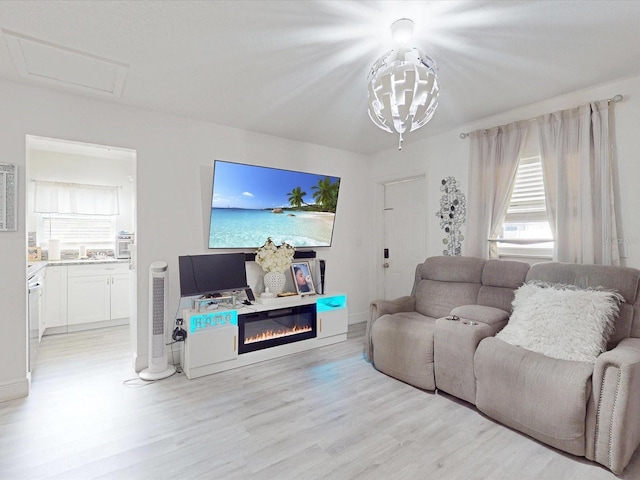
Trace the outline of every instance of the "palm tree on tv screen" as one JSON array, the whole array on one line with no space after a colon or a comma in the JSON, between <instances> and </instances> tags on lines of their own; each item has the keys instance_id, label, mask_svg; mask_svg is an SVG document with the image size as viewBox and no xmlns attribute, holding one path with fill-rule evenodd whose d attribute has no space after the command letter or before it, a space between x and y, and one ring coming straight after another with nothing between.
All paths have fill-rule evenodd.
<instances>
[{"instance_id":1,"label":"palm tree on tv screen","mask_svg":"<svg viewBox=\"0 0 640 480\"><path fill-rule=\"evenodd\" d=\"M325 177L318 181L317 185L311 187L314 191L312 195L313 199L327 211L335 213L337 204L339 185L339 180L334 183L331 183L331 178Z\"/></svg>"},{"instance_id":2,"label":"palm tree on tv screen","mask_svg":"<svg viewBox=\"0 0 640 480\"><path fill-rule=\"evenodd\" d=\"M293 207L298 208L303 204L307 205L306 204L303 199L307 193L303 191L298 185L292 191L288 193L288 198L289 202Z\"/></svg>"}]
</instances>

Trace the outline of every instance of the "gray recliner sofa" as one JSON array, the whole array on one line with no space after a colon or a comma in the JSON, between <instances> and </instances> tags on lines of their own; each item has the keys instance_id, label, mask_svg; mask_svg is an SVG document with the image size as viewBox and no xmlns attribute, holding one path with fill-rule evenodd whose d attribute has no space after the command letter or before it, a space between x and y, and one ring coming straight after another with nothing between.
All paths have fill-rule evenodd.
<instances>
[{"instance_id":1,"label":"gray recliner sofa","mask_svg":"<svg viewBox=\"0 0 640 480\"><path fill-rule=\"evenodd\" d=\"M640 443L640 270L631 268L553 263L542 263L531 266L523 262L491 260L469 257L431 257L417 267L411 295L393 300L372 301L365 339L365 357L381 372L425 390L441 390L473 404L486 415L508 426L561 450L598 462L617 474L622 472ZM553 358L506 343L494 336L508 323L515 289L530 280L615 290L624 298L606 351L598 356L595 364Z\"/></svg>"}]
</instances>

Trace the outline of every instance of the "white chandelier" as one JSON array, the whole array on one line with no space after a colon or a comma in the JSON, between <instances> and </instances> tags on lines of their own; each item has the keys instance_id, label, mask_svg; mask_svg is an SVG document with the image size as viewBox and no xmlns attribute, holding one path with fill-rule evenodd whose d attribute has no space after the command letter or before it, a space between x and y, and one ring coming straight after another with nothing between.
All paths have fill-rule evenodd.
<instances>
[{"instance_id":1,"label":"white chandelier","mask_svg":"<svg viewBox=\"0 0 640 480\"><path fill-rule=\"evenodd\" d=\"M403 133L413 131L425 125L432 117L438 105L439 88L436 63L417 47L408 47L413 31L413 21L404 17L391 25L393 39L400 44L397 49L389 51L374 63L368 77L368 86L369 116L378 127L390 133L399 132L399 149L402 149Z\"/></svg>"}]
</instances>

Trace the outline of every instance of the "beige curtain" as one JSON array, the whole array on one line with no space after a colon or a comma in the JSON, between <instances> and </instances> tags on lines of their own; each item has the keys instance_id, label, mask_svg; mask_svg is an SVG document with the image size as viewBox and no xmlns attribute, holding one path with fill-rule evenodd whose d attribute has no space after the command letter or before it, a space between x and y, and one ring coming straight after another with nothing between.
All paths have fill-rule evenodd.
<instances>
[{"instance_id":1,"label":"beige curtain","mask_svg":"<svg viewBox=\"0 0 640 480\"><path fill-rule=\"evenodd\" d=\"M497 245L487 239L498 237L505 217L514 183L521 150L527 133L529 121L520 121L486 130L478 131L470 133L471 141L469 172L469 195L467 205L467 216L468 226L466 239L468 255L486 258L498 258Z\"/></svg>"},{"instance_id":2,"label":"beige curtain","mask_svg":"<svg viewBox=\"0 0 640 480\"><path fill-rule=\"evenodd\" d=\"M610 106L607 100L584 105L576 108L541 116L536 119L539 126L539 138L549 220L555 241L554 260L572 263L619 265L619 249L616 224L612 168L612 141L610 133Z\"/></svg>"}]
</instances>

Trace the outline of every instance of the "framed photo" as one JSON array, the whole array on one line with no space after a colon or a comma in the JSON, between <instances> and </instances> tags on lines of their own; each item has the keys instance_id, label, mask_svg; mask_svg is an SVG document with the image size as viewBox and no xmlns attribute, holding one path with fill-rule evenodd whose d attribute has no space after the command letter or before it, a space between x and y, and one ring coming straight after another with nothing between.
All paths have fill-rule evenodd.
<instances>
[{"instance_id":1,"label":"framed photo","mask_svg":"<svg viewBox=\"0 0 640 480\"><path fill-rule=\"evenodd\" d=\"M41 247L28 247L28 261L41 261L42 257L41 256Z\"/></svg>"},{"instance_id":2,"label":"framed photo","mask_svg":"<svg viewBox=\"0 0 640 480\"><path fill-rule=\"evenodd\" d=\"M297 293L302 295L309 294L316 294L314 287L309 263L305 261L301 261L299 262L295 262L291 264L291 271Z\"/></svg>"}]
</instances>

